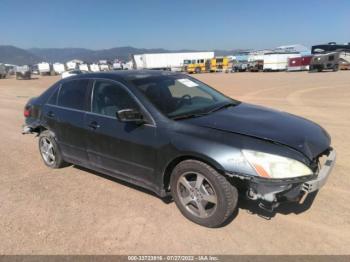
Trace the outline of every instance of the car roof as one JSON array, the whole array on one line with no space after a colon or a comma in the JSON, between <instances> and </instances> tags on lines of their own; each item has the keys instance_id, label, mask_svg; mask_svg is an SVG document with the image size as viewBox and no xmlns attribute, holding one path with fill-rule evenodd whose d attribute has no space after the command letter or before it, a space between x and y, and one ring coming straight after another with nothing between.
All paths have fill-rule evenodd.
<instances>
[{"instance_id":1,"label":"car roof","mask_svg":"<svg viewBox=\"0 0 350 262\"><path fill-rule=\"evenodd\" d=\"M133 81L131 80L142 78L160 76L174 75L178 75L180 73L169 72L171 71L157 70L122 70L120 71L102 72L82 74L70 77L69 79L77 79L102 78L116 80Z\"/></svg>"}]
</instances>

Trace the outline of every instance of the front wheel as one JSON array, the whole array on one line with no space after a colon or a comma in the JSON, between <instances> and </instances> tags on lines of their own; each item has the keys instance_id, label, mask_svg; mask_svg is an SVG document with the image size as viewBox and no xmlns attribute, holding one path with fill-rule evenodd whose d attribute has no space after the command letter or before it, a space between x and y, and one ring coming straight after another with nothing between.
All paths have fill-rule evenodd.
<instances>
[{"instance_id":1,"label":"front wheel","mask_svg":"<svg viewBox=\"0 0 350 262\"><path fill-rule=\"evenodd\" d=\"M39 141L39 150L43 160L45 164L49 167L54 169L64 167L67 163L63 160L62 155L54 138L50 132L50 131L46 130L41 133L40 132Z\"/></svg>"},{"instance_id":2,"label":"front wheel","mask_svg":"<svg viewBox=\"0 0 350 262\"><path fill-rule=\"evenodd\" d=\"M214 169L205 163L195 160L186 160L176 166L172 173L170 183L172 195L177 206L183 215L190 220L203 226L210 227L218 227L224 224L233 213L237 205L238 199L238 193L236 188L228 182L226 178L220 174Z\"/></svg>"}]
</instances>

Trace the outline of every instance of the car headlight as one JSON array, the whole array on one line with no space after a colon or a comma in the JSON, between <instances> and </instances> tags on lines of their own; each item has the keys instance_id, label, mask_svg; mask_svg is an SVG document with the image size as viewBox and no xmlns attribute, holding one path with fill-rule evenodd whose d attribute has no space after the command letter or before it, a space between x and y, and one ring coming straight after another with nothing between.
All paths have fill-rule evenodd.
<instances>
[{"instance_id":1,"label":"car headlight","mask_svg":"<svg viewBox=\"0 0 350 262\"><path fill-rule=\"evenodd\" d=\"M312 170L302 163L296 160L272 154L249 150L242 150L244 156L260 177L277 179L290 178L300 177L314 174L313 173Z\"/></svg>"}]
</instances>

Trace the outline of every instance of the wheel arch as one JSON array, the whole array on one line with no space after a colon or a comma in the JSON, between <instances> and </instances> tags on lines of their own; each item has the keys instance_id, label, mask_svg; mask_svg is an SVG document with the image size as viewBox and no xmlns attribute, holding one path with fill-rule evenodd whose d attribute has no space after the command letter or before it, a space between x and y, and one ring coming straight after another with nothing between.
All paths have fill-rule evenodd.
<instances>
[{"instance_id":1,"label":"wheel arch","mask_svg":"<svg viewBox=\"0 0 350 262\"><path fill-rule=\"evenodd\" d=\"M224 174L224 168L216 161L207 157L201 155L193 154L184 154L179 156L178 156L167 163L167 164L162 173L162 185L163 189L167 192L169 191L170 181L171 176L172 172L177 165L181 162L188 160L195 160L200 161L210 166L215 169L215 170L221 174Z\"/></svg>"}]
</instances>

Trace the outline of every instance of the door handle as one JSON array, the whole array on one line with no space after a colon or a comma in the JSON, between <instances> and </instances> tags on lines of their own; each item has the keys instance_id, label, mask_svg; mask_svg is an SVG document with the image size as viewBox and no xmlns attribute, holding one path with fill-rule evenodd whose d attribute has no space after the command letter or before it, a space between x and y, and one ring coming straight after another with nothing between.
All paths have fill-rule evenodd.
<instances>
[{"instance_id":1,"label":"door handle","mask_svg":"<svg viewBox=\"0 0 350 262\"><path fill-rule=\"evenodd\" d=\"M48 118L49 117L52 118L56 117L55 116L54 112L50 111L47 113Z\"/></svg>"},{"instance_id":2,"label":"door handle","mask_svg":"<svg viewBox=\"0 0 350 262\"><path fill-rule=\"evenodd\" d=\"M92 121L88 126L92 129L96 129L100 127L100 126L96 121Z\"/></svg>"}]
</instances>

